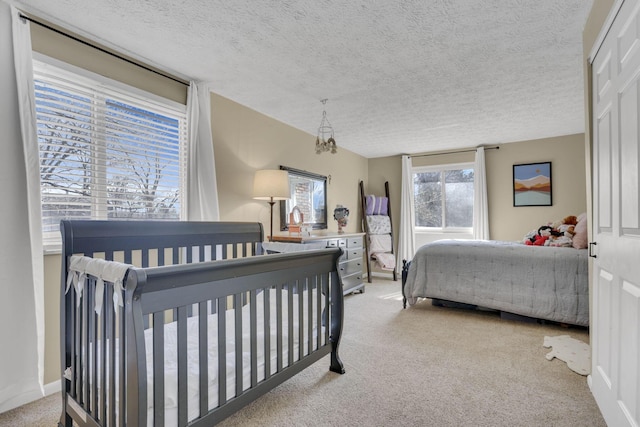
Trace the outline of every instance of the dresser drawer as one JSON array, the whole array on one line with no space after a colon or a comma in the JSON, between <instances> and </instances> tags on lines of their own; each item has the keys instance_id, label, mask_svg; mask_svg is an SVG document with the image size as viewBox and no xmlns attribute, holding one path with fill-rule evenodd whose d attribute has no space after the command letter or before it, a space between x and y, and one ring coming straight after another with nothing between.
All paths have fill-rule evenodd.
<instances>
[{"instance_id":1,"label":"dresser drawer","mask_svg":"<svg viewBox=\"0 0 640 427\"><path fill-rule=\"evenodd\" d=\"M363 240L362 236L357 236L353 237L350 237L343 240L346 240L346 246L349 248L362 248L363 244Z\"/></svg>"},{"instance_id":2,"label":"dresser drawer","mask_svg":"<svg viewBox=\"0 0 640 427\"><path fill-rule=\"evenodd\" d=\"M345 249L346 259L352 260L353 259L362 259L363 254L363 250L362 247L358 247L360 248L349 248Z\"/></svg>"},{"instance_id":3,"label":"dresser drawer","mask_svg":"<svg viewBox=\"0 0 640 427\"><path fill-rule=\"evenodd\" d=\"M342 276L343 291L344 293L348 293L351 289L355 287L362 286L363 281L362 280L362 273L357 273L349 276L343 277Z\"/></svg>"},{"instance_id":4,"label":"dresser drawer","mask_svg":"<svg viewBox=\"0 0 640 427\"><path fill-rule=\"evenodd\" d=\"M342 277L350 275L354 273L362 274L362 258L356 259L340 262L339 267L339 271Z\"/></svg>"},{"instance_id":5,"label":"dresser drawer","mask_svg":"<svg viewBox=\"0 0 640 427\"><path fill-rule=\"evenodd\" d=\"M347 240L345 239L329 239L325 242L327 243L327 247L343 247L343 248L347 246Z\"/></svg>"}]
</instances>

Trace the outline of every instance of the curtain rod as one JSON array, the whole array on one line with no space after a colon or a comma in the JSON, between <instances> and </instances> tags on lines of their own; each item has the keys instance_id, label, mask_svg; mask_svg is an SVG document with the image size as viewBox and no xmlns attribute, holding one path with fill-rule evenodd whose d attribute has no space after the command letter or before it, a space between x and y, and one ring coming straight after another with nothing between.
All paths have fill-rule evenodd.
<instances>
[{"instance_id":1,"label":"curtain rod","mask_svg":"<svg viewBox=\"0 0 640 427\"><path fill-rule=\"evenodd\" d=\"M28 16L20 13L20 18L31 22L73 40L119 59L133 65L184 85L189 87L189 83L169 75L163 73L147 66L110 51L74 36Z\"/></svg>"},{"instance_id":2,"label":"curtain rod","mask_svg":"<svg viewBox=\"0 0 640 427\"><path fill-rule=\"evenodd\" d=\"M477 149L471 149L455 151L436 153L425 154L419 155L409 155L409 157L424 157L440 155L444 155L461 153L470 152L475 152L479 147L475 148ZM498 146L494 146L496 147L485 147L485 150L490 150L494 149L498 150L500 147Z\"/></svg>"}]
</instances>

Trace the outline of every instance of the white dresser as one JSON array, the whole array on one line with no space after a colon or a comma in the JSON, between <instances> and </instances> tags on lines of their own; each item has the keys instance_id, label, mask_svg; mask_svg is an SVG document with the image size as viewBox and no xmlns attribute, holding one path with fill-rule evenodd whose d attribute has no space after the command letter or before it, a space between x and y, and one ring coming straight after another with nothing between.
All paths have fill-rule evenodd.
<instances>
[{"instance_id":1,"label":"white dresser","mask_svg":"<svg viewBox=\"0 0 640 427\"><path fill-rule=\"evenodd\" d=\"M344 294L352 293L357 291L364 292L363 271L363 239L364 233L346 233L342 234L322 234L307 236L273 236L272 242L277 242L299 244L323 244L328 247L339 247L343 249L343 254L339 262L339 271L342 281Z\"/></svg>"}]
</instances>

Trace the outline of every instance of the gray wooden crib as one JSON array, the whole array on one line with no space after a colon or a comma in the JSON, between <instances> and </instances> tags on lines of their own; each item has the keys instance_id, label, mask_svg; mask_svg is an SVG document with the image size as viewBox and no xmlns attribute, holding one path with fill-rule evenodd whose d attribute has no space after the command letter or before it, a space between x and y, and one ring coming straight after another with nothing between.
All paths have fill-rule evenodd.
<instances>
[{"instance_id":1,"label":"gray wooden crib","mask_svg":"<svg viewBox=\"0 0 640 427\"><path fill-rule=\"evenodd\" d=\"M260 223L125 221L61 221L63 244L61 302L62 426L70 427L75 423L80 426L211 426L330 353L330 371L345 373L338 353L343 317L343 292L337 269L341 248L323 249L283 254L262 255L263 228Z\"/></svg>"}]
</instances>

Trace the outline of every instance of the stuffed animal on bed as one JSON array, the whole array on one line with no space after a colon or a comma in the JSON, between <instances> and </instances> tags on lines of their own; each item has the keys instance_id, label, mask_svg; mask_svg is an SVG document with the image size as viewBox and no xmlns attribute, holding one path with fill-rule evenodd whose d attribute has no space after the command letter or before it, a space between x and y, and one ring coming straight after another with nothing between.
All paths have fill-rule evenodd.
<instances>
[{"instance_id":1,"label":"stuffed animal on bed","mask_svg":"<svg viewBox=\"0 0 640 427\"><path fill-rule=\"evenodd\" d=\"M549 246L564 247L569 247L573 246L573 239L575 226L573 225L562 224L556 229L559 234L549 241Z\"/></svg>"},{"instance_id":2,"label":"stuffed animal on bed","mask_svg":"<svg viewBox=\"0 0 640 427\"><path fill-rule=\"evenodd\" d=\"M561 220L557 220L551 223L550 226L554 229L559 229L561 226L566 225L573 225L573 226L577 225L577 217L573 215L570 215L565 217Z\"/></svg>"},{"instance_id":3,"label":"stuffed animal on bed","mask_svg":"<svg viewBox=\"0 0 640 427\"><path fill-rule=\"evenodd\" d=\"M541 226L534 235L529 238L529 239L524 242L528 245L541 246L545 246L548 239L551 237L552 229L550 226Z\"/></svg>"},{"instance_id":4,"label":"stuffed animal on bed","mask_svg":"<svg viewBox=\"0 0 640 427\"><path fill-rule=\"evenodd\" d=\"M523 240L523 243L527 245L541 246L572 247L572 240L575 233L575 226L577 223L577 217L573 215L564 217L562 220L555 221L539 227L537 231L535 230L528 233Z\"/></svg>"}]
</instances>

